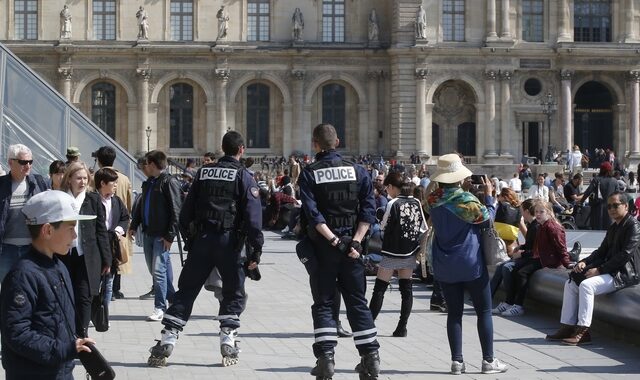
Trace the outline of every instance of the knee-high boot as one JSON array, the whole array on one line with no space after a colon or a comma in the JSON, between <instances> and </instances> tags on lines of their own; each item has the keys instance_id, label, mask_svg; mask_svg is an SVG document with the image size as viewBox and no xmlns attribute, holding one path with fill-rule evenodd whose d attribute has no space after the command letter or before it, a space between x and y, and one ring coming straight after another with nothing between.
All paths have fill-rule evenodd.
<instances>
[{"instance_id":1,"label":"knee-high boot","mask_svg":"<svg viewBox=\"0 0 640 380\"><path fill-rule=\"evenodd\" d=\"M381 309L383 302L385 293L389 284L389 283L379 279L376 279L371 300L369 306L374 320L376 319Z\"/></svg>"},{"instance_id":2,"label":"knee-high boot","mask_svg":"<svg viewBox=\"0 0 640 380\"><path fill-rule=\"evenodd\" d=\"M412 284L411 279L399 279L399 287L401 295L401 312L399 321L396 329L393 333L393 337L407 337L407 328L406 328L409 317L411 313L413 301Z\"/></svg>"}]
</instances>

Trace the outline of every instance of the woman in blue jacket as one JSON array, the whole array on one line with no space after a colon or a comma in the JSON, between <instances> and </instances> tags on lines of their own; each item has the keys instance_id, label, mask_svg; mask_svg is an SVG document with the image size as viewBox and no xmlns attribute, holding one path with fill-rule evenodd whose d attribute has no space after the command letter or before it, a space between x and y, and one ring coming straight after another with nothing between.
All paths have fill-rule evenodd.
<instances>
[{"instance_id":1,"label":"woman in blue jacket","mask_svg":"<svg viewBox=\"0 0 640 380\"><path fill-rule=\"evenodd\" d=\"M452 357L451 374L460 374L466 371L462 353L462 320L465 290L470 294L478 320L478 330L483 356L481 368L483 373L487 374L505 372L508 367L493 356L493 328L491 310L492 304L489 277L480 243L480 225L488 223L495 213L491 183L487 179L484 185L485 205L472 194L462 189L460 184L473 173L463 165L458 154L448 154L439 157L436 171L430 180L438 182L438 189L430 194L427 201L434 234L432 251L434 276L441 283L448 306L447 333Z\"/></svg>"}]
</instances>

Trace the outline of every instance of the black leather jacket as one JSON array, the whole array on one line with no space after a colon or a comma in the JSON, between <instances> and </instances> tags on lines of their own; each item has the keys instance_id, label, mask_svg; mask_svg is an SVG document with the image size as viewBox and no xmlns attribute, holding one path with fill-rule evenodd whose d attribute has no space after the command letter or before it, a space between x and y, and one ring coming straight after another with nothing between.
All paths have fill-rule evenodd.
<instances>
[{"instance_id":1,"label":"black leather jacket","mask_svg":"<svg viewBox=\"0 0 640 380\"><path fill-rule=\"evenodd\" d=\"M178 218L182 204L180 186L177 180L172 176L163 171L155 180L151 178L145 181L142 185L142 189L141 198L137 206L132 212L132 221L129 228L133 230L137 229L138 225L142 224L144 233L150 236L161 237L168 241L173 241L178 232ZM146 225L144 221L144 212L146 199L149 195L149 217ZM153 186L149 194L149 187L153 182Z\"/></svg>"},{"instance_id":2,"label":"black leather jacket","mask_svg":"<svg viewBox=\"0 0 640 380\"><path fill-rule=\"evenodd\" d=\"M636 268L639 263L637 261L640 256L640 223L629 212L619 224L613 223L608 229L605 237L599 248L594 251L590 256L582 260L590 268L598 268L600 274L610 274L614 279L615 288L619 289L635 284L625 276L625 265L631 261L635 261Z\"/></svg>"}]
</instances>

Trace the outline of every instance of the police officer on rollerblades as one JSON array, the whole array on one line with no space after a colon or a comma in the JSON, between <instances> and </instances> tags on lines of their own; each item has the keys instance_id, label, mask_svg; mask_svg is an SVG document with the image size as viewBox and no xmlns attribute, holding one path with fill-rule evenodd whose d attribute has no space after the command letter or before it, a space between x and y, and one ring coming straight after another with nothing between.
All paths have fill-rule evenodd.
<instances>
[{"instance_id":1,"label":"police officer on rollerblades","mask_svg":"<svg viewBox=\"0 0 640 380\"><path fill-rule=\"evenodd\" d=\"M299 178L302 205L309 244L304 245L315 264L307 266L313 300L312 312L315 340L312 348L318 361L310 373L318 379L331 379L334 373L334 349L337 344L336 323L332 316L332 308L337 284L341 288L355 344L362 361L355 367L361 379L377 379L379 372L379 362L377 332L365 298L365 277L361 243L371 223L375 222L375 204L371 179L364 168L343 159L335 150L339 143L335 128L329 124L320 124L313 129L313 146L317 153L315 162L304 169Z\"/></svg>"},{"instance_id":2,"label":"police officer on rollerblades","mask_svg":"<svg viewBox=\"0 0 640 380\"><path fill-rule=\"evenodd\" d=\"M238 363L237 330L240 325L240 315L244 308L244 286L245 276L241 252L246 240L248 248L246 252L249 270L255 270L260 261L263 242L261 204L257 185L254 179L239 161L245 150L243 139L239 132L231 131L225 134L222 141L222 148L225 154L218 162L205 165L197 171L193 184L184 202L179 219L180 229L184 237L189 240L190 250L178 283L179 290L175 294L173 303L164 315L163 322L162 339L150 349L149 366L157 367L165 365L177 341L179 332L183 330L191 314L194 301L214 267L218 268L222 279L223 295L218 316L220 323L220 347L223 365L227 366Z\"/></svg>"}]
</instances>

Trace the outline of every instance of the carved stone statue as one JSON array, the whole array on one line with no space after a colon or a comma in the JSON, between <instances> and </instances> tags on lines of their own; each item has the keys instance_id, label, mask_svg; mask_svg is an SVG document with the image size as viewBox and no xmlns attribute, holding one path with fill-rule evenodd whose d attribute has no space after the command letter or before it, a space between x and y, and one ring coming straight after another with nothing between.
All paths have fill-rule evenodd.
<instances>
[{"instance_id":1,"label":"carved stone statue","mask_svg":"<svg viewBox=\"0 0 640 380\"><path fill-rule=\"evenodd\" d=\"M216 17L218 21L218 33L216 41L217 40L221 40L226 39L227 36L229 19L230 19L228 15L225 11L225 7L223 4L220 9L217 13Z\"/></svg>"},{"instance_id":2,"label":"carved stone statue","mask_svg":"<svg viewBox=\"0 0 640 380\"><path fill-rule=\"evenodd\" d=\"M426 13L423 7L424 6L420 6L416 16L415 31L416 40L417 39L426 39L427 26L427 22Z\"/></svg>"},{"instance_id":3,"label":"carved stone statue","mask_svg":"<svg viewBox=\"0 0 640 380\"><path fill-rule=\"evenodd\" d=\"M137 21L138 25L138 34L137 36L138 40L148 40L148 31L149 27L148 20L148 15L145 9L141 5L136 14Z\"/></svg>"},{"instance_id":4,"label":"carved stone statue","mask_svg":"<svg viewBox=\"0 0 640 380\"><path fill-rule=\"evenodd\" d=\"M293 28L292 32L294 41L302 41L302 34L304 27L304 22L303 15L300 9L301 8L296 8L292 17Z\"/></svg>"},{"instance_id":5,"label":"carved stone statue","mask_svg":"<svg viewBox=\"0 0 640 380\"><path fill-rule=\"evenodd\" d=\"M368 27L368 41L371 42L378 42L379 40L379 23L377 14L375 9L376 8L372 9L369 16Z\"/></svg>"},{"instance_id":6,"label":"carved stone statue","mask_svg":"<svg viewBox=\"0 0 640 380\"><path fill-rule=\"evenodd\" d=\"M61 39L70 39L72 34L72 16L70 11L67 5L65 4L60 14L61 33L60 36Z\"/></svg>"}]
</instances>

